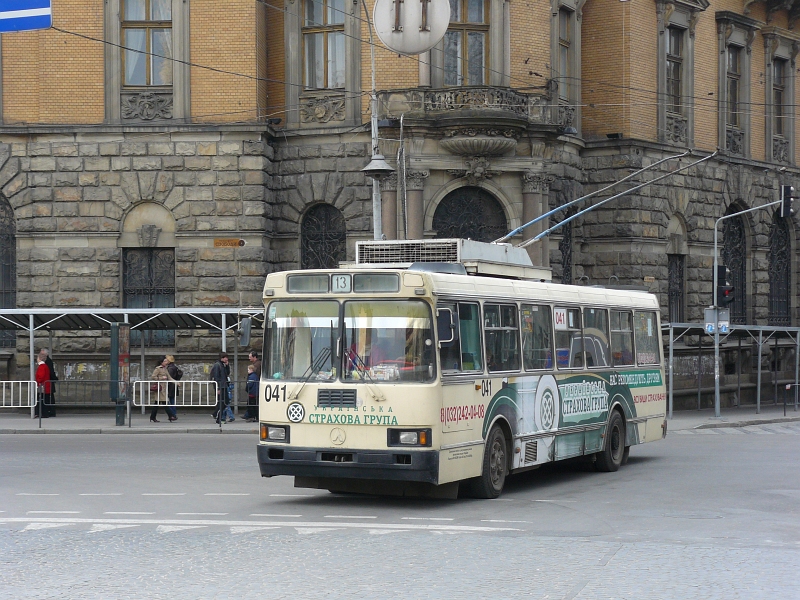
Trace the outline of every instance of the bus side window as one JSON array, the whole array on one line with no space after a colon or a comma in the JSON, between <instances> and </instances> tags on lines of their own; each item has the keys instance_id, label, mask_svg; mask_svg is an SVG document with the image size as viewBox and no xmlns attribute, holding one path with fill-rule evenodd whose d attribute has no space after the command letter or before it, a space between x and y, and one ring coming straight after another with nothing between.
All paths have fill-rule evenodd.
<instances>
[{"instance_id":1,"label":"bus side window","mask_svg":"<svg viewBox=\"0 0 800 600\"><path fill-rule=\"evenodd\" d=\"M520 366L518 310L516 305L488 305L484 306L484 332L486 348L487 367L490 372L509 371L519 370Z\"/></svg>"},{"instance_id":2,"label":"bus side window","mask_svg":"<svg viewBox=\"0 0 800 600\"><path fill-rule=\"evenodd\" d=\"M559 369L580 368L584 366L583 353L583 340L581 328L581 310L576 308L565 308L555 307L554 312L554 321L557 365Z\"/></svg>"},{"instance_id":3,"label":"bus side window","mask_svg":"<svg viewBox=\"0 0 800 600\"><path fill-rule=\"evenodd\" d=\"M442 372L459 372L462 370L458 320L458 314L455 303L438 303L437 309L446 309L441 314L437 311L437 320L443 316L449 320L451 314L456 328L452 329L453 339L448 342L440 342L440 361Z\"/></svg>"},{"instance_id":4,"label":"bus side window","mask_svg":"<svg viewBox=\"0 0 800 600\"><path fill-rule=\"evenodd\" d=\"M611 310L611 348L612 352L613 366L630 366L634 365L633 343L633 317L631 312L625 311L615 311Z\"/></svg>"},{"instance_id":5,"label":"bus side window","mask_svg":"<svg viewBox=\"0 0 800 600\"><path fill-rule=\"evenodd\" d=\"M521 318L523 352L524 366L525 370L553 369L552 348L552 320L549 306L522 305Z\"/></svg>"},{"instance_id":6,"label":"bus side window","mask_svg":"<svg viewBox=\"0 0 800 600\"><path fill-rule=\"evenodd\" d=\"M584 343L586 355L586 361L587 367L610 367L610 362L609 337L608 318L606 310L597 308L584 308Z\"/></svg>"},{"instance_id":7,"label":"bus side window","mask_svg":"<svg viewBox=\"0 0 800 600\"><path fill-rule=\"evenodd\" d=\"M656 313L648 311L636 311L634 318L634 335L637 359L637 365L656 365L660 364L660 333Z\"/></svg>"},{"instance_id":8,"label":"bus side window","mask_svg":"<svg viewBox=\"0 0 800 600\"><path fill-rule=\"evenodd\" d=\"M478 304L466 303L458 303L458 318L460 338L460 345L462 368L466 371L483 371L481 346L480 323L480 313Z\"/></svg>"}]
</instances>

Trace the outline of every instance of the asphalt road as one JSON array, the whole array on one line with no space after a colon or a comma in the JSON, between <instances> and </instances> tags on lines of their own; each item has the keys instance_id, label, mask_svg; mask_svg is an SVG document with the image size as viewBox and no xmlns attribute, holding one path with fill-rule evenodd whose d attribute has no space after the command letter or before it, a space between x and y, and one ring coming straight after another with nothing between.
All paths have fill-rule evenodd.
<instances>
[{"instance_id":1,"label":"asphalt road","mask_svg":"<svg viewBox=\"0 0 800 600\"><path fill-rule=\"evenodd\" d=\"M675 433L662 442L634 447L629 463L616 474L597 474L581 462L562 463L511 478L502 497L493 501L404 499L331 494L325 491L295 489L290 478L261 479L255 460L255 441L249 436L177 435L164 436L90 435L0 436L0 598L391 598L475 598L482 597L572 599L798 598L796 568L800 555L800 423Z\"/></svg>"}]
</instances>

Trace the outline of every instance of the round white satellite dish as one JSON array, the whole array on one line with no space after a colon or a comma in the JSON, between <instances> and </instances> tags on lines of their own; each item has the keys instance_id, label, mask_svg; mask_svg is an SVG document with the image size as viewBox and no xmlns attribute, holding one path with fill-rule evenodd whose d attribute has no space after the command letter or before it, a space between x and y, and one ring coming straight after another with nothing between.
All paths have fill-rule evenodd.
<instances>
[{"instance_id":1,"label":"round white satellite dish","mask_svg":"<svg viewBox=\"0 0 800 600\"><path fill-rule=\"evenodd\" d=\"M376 0L373 12L373 20L378 37L386 47L397 53L410 55L423 53L431 49L445 36L450 20L450 7L449 0Z\"/></svg>"}]
</instances>

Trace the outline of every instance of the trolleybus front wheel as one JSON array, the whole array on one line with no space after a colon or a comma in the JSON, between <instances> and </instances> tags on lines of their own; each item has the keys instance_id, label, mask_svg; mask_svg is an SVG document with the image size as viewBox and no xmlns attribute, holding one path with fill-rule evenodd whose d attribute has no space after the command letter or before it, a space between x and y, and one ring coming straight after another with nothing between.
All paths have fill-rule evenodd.
<instances>
[{"instance_id":1,"label":"trolleybus front wheel","mask_svg":"<svg viewBox=\"0 0 800 600\"><path fill-rule=\"evenodd\" d=\"M481 476L469 481L471 495L476 498L487 499L493 499L499 497L503 489L508 469L508 447L505 435L501 427L496 424L490 431L486 441Z\"/></svg>"},{"instance_id":2,"label":"trolleybus front wheel","mask_svg":"<svg viewBox=\"0 0 800 600\"><path fill-rule=\"evenodd\" d=\"M625 443L626 439L624 422L619 412L613 411L606 430L604 450L596 454L595 467L598 471L607 472L613 472L617 471L623 462L626 450Z\"/></svg>"}]
</instances>

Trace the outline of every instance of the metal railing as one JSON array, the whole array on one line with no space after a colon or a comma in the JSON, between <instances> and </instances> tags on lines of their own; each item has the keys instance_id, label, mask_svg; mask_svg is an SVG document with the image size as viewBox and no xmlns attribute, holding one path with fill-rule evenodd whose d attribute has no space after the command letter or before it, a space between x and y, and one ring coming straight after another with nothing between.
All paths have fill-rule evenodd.
<instances>
[{"instance_id":1,"label":"metal railing","mask_svg":"<svg viewBox=\"0 0 800 600\"><path fill-rule=\"evenodd\" d=\"M217 383L213 381L199 381L183 380L174 383L165 381L147 380L131 382L131 398L133 405L142 407L147 406L166 405L165 399L169 396L169 385L175 386L175 406L182 407L214 407L217 403Z\"/></svg>"},{"instance_id":2,"label":"metal railing","mask_svg":"<svg viewBox=\"0 0 800 600\"><path fill-rule=\"evenodd\" d=\"M37 391L37 385L36 381L0 381L0 408L30 408L36 405Z\"/></svg>"}]
</instances>

